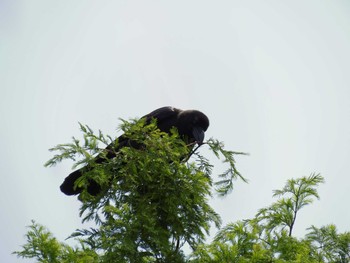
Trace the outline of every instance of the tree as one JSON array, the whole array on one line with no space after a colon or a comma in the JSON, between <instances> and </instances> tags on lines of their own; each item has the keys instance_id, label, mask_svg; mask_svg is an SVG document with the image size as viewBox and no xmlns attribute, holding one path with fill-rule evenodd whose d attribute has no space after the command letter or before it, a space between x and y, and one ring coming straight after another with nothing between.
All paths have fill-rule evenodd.
<instances>
[{"instance_id":1,"label":"tree","mask_svg":"<svg viewBox=\"0 0 350 263\"><path fill-rule=\"evenodd\" d=\"M304 238L299 239L292 236L292 232L295 225L297 216L301 209L307 205L312 203L314 198L319 198L317 190L317 186L325 181L320 174L312 174L309 176L296 179L290 179L282 189L273 191L273 196L280 198L267 208L260 209L254 218L231 223L220 229L211 244L202 244L193 253L190 262L203 262L207 263L232 262L242 263L245 262L265 262L282 263L286 262L303 263L350 262L350 232L338 233L335 226L331 225L319 228L313 226L308 228L308 232Z\"/></svg>"},{"instance_id":2,"label":"tree","mask_svg":"<svg viewBox=\"0 0 350 263\"><path fill-rule=\"evenodd\" d=\"M287 228L288 234L291 237L298 213L303 207L312 203L314 198L320 199L316 188L319 184L324 182L324 178L319 174L312 173L309 177L304 177L296 179L290 179L282 189L273 191L273 197L282 197L270 206L259 210L257 217L260 221L265 221L266 227L270 232L277 227L281 227L283 229Z\"/></svg>"},{"instance_id":3,"label":"tree","mask_svg":"<svg viewBox=\"0 0 350 263\"><path fill-rule=\"evenodd\" d=\"M228 169L214 182L211 176L212 167L207 158L197 152L192 152L193 145L187 145L180 139L175 129L170 134L160 131L154 122L147 125L142 121L123 122L120 128L133 142L143 147L124 147L115 152L115 158L96 163L93 157L97 154L103 157L106 153L103 149L115 140L99 131L97 135L87 125L80 125L84 139L82 143L74 137L72 143L58 145L50 150L57 152L45 165L50 166L55 165L65 159L72 159L75 163L74 168L79 165L88 165L93 168L85 172L83 176L76 181L76 186L84 189L78 198L82 201L80 212L83 222L93 221L97 224L94 228L77 230L70 237L77 239L80 245L74 248L57 241L45 228L33 222L27 235L27 244L23 245L23 250L14 253L21 257L35 258L40 262L186 262L182 248L186 243L194 250L203 243L211 225L220 226L221 218L208 203L208 198L215 193L224 196L232 190L234 180L239 179L245 180L236 169L234 156L241 153L224 150L223 144L211 138L205 143L213 153L228 165ZM97 196L91 196L86 189L91 179L99 183L103 191ZM116 140L115 149L119 148Z\"/></svg>"},{"instance_id":4,"label":"tree","mask_svg":"<svg viewBox=\"0 0 350 263\"><path fill-rule=\"evenodd\" d=\"M306 236L306 239L311 243L313 250L314 257L321 261L326 262L335 262L344 263L349 262L350 258L350 232L341 233L339 234L335 225L331 224L319 228L312 226L308 228L309 232Z\"/></svg>"},{"instance_id":5,"label":"tree","mask_svg":"<svg viewBox=\"0 0 350 263\"><path fill-rule=\"evenodd\" d=\"M114 154L116 158L95 164L93 156L97 154L105 154L99 144L108 145L114 140L100 132L96 135L88 126L80 125L84 135L83 143L73 137L73 143L55 146L52 150L58 152L46 165L51 166L65 159L73 159L77 165L88 165L94 168L87 171L76 184L84 189L78 198L82 201L80 212L83 222L93 220L97 224L95 228L77 230L70 236L79 242L76 246L72 247L60 242L43 226L33 221L26 236L27 242L20 251L14 252L19 257L36 259L40 262L67 262L89 263L112 262L150 262L234 263L309 263L350 262L350 232L339 233L335 225L317 227L313 225L307 229L306 237L298 238L293 235L300 210L319 198L317 188L325 179L319 174L314 173L309 176L288 180L282 188L272 191L277 200L267 207L260 209L253 218L230 223L220 229L210 244L203 243L211 225L221 226L221 218L208 203L208 198L216 194L225 196L233 189L235 179L246 180L236 169L234 156L242 153L225 150L222 143L210 138L205 144L214 155L222 159L228 166L227 170L215 177L212 176L212 166L207 158L193 149L193 145L186 145L178 136L175 130L170 134L160 132L154 123L147 125L141 122L124 122L120 128L134 141L143 147L136 148L125 147ZM99 196L92 196L85 190L91 178L100 184L103 190ZM192 250L191 255L185 255L183 248L186 243Z\"/></svg>"},{"instance_id":6,"label":"tree","mask_svg":"<svg viewBox=\"0 0 350 263\"><path fill-rule=\"evenodd\" d=\"M80 242L81 247L77 248L73 248L63 243L58 241L45 227L39 224L32 220L32 224L28 227L29 229L26 235L27 243L23 246L23 250L19 252L13 252L20 257L25 258L35 258L38 262L49 263L68 263L72 262L81 263L90 263L99 262L98 259L99 257L97 253L86 246L84 242Z\"/></svg>"}]
</instances>

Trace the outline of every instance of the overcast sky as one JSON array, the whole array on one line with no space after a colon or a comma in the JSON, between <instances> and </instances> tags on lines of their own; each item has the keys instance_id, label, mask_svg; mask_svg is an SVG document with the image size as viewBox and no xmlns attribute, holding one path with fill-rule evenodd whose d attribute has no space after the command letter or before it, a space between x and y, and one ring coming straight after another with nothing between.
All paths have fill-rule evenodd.
<instances>
[{"instance_id":1,"label":"overcast sky","mask_svg":"<svg viewBox=\"0 0 350 263\"><path fill-rule=\"evenodd\" d=\"M184 109L199 109L209 116L211 123L206 135L224 141L227 149L248 152L250 156L237 157L237 167L245 177L249 179L249 185L238 181L233 192L226 198L216 198L210 202L226 223L255 216L258 209L272 203L272 190L282 187L288 178L306 176L313 172L320 172L327 182L319 188L320 200L302 210L296 223L295 234L301 237L310 225L320 226L334 222L342 232L350 230L349 188L350 154L350 5L348 1L155 1L26 1L0 0L0 141L1 145L0 158L1 176L0 257L2 262L33 262L20 260L9 254L25 242L26 227L32 219L47 226L61 242L81 225L78 215L79 202L73 197L63 196L58 187L71 170L71 163L65 162L53 168L44 168L43 164L53 155L47 149L57 144L70 142L72 136L80 137L78 121L114 136L120 123L118 119L140 117L159 107L169 105Z\"/></svg>"}]
</instances>

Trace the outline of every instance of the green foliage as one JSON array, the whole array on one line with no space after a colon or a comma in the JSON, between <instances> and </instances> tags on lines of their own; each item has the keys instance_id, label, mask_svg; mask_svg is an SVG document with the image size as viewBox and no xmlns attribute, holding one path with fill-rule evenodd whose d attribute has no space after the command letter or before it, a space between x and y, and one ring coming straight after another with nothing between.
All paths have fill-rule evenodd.
<instances>
[{"instance_id":1,"label":"green foliage","mask_svg":"<svg viewBox=\"0 0 350 263\"><path fill-rule=\"evenodd\" d=\"M313 198L319 198L317 190L317 186L324 181L323 177L318 174L312 174L308 177L288 180L285 186L279 190L274 190L274 196L280 198L267 208L260 209L255 218L228 224L219 231L211 244L202 244L192 253L190 262L203 262L207 263L232 262L262 262L284 263L288 262L299 263L308 263L349 262L350 258L350 232L337 233L335 226L331 225L325 227L317 228L313 226L309 228L305 238L299 239L292 236L292 229L295 224L297 215L300 210L307 205L312 203Z\"/></svg>"},{"instance_id":2,"label":"green foliage","mask_svg":"<svg viewBox=\"0 0 350 263\"><path fill-rule=\"evenodd\" d=\"M235 163L234 155L244 155L247 153L240 152L228 151L224 149L224 144L218 141L211 138L207 143L214 154L218 158L223 157L223 162L228 164L228 169L222 173L218 175L221 180L215 183L217 192L220 196L224 196L231 192L233 188L233 183L236 179L240 179L245 182L247 181L240 173L237 169Z\"/></svg>"},{"instance_id":3,"label":"green foliage","mask_svg":"<svg viewBox=\"0 0 350 263\"><path fill-rule=\"evenodd\" d=\"M83 142L73 138L73 143L59 145L51 149L57 153L45 166L52 166L67 158L75 161L74 168L78 165L88 165L94 168L86 171L76 185L84 189L78 198L82 201L80 212L83 222L92 221L97 225L93 228L76 230L70 237L78 240L78 246L72 247L57 241L49 231L33 221L26 236L27 242L20 251L14 252L18 257L35 259L39 262L76 262L80 263L121 262L132 262L149 263L153 262L234 263L307 263L350 262L350 232L339 233L334 225L320 227L310 226L304 238L297 238L293 236L296 220L301 210L320 197L316 188L325 181L322 175L314 173L307 177L288 180L283 188L273 191L273 196L278 199L267 207L260 209L253 218L230 223L220 229L210 244L204 244L205 236L209 233L210 225L220 228L221 218L208 203L208 199L215 193L223 197L232 191L235 180L247 181L237 170L234 157L243 153L224 150L223 143L210 138L205 144L214 155L222 160L227 166L227 170L217 176L218 180L214 181L212 175L213 166L207 157L198 152L194 145L187 145L179 139L176 129L169 135L158 130L155 121L146 126L143 121L123 122L120 128L134 147L118 147L119 141L103 135L100 130L96 136L88 126L80 125L83 135ZM102 186L102 193L95 197L88 194L86 188L91 178ZM185 255L183 249L185 243L193 250L190 256ZM97 155L106 161L96 163L94 157Z\"/></svg>"},{"instance_id":4,"label":"green foliage","mask_svg":"<svg viewBox=\"0 0 350 263\"><path fill-rule=\"evenodd\" d=\"M349 262L350 258L350 232L341 233L339 234L335 225L332 224L319 228L312 226L308 229L309 233L306 235L306 239L311 243L313 250L313 256L320 261L325 262L337 262L342 263Z\"/></svg>"},{"instance_id":5,"label":"green foliage","mask_svg":"<svg viewBox=\"0 0 350 263\"><path fill-rule=\"evenodd\" d=\"M80 248L73 248L69 246L57 241L47 229L43 226L38 224L34 221L32 221L32 224L27 228L31 229L26 234L27 243L21 247L24 249L21 251L14 252L18 257L25 258L34 258L43 263L93 263L98 262L98 256L96 252L87 247L82 243L81 244Z\"/></svg>"},{"instance_id":6,"label":"green foliage","mask_svg":"<svg viewBox=\"0 0 350 263\"><path fill-rule=\"evenodd\" d=\"M245 180L235 167L234 155L243 154L225 150L219 141L212 139L205 143L217 158L222 158L228 169L218 177L218 182L211 182L212 166L206 157L193 150L193 145L187 145L179 137L175 128L170 134L162 132L157 128L155 120L147 126L143 120L129 122L123 120L120 129L133 147L118 147L120 142L104 135L100 130L96 136L90 127L79 124L84 136L82 142L74 137L72 143L58 145L50 150L57 153L44 165L52 166L66 159L75 161L74 167L88 165L94 169L87 169L81 178L74 185L84 189L78 198L82 201L80 212L83 222L94 221L97 227L86 229L81 229L74 232L70 237L79 240L82 247L74 251L81 253L83 247L94 252L98 262L185 262L183 247L186 243L194 250L203 243L211 225L221 226L221 218L208 203L208 198L216 192L223 196L232 190L234 180L239 179ZM53 253L48 262L62 262L64 252L70 247L60 243L40 226L33 224L32 229L41 229L34 236ZM34 248L34 243L29 240L23 251L15 253L20 257L35 258L40 262L46 262L40 253L48 253L40 248ZM103 191L97 196L92 196L86 191L90 180L98 181ZM38 237L44 233L50 237L51 244ZM95 162L96 154L105 162ZM28 253L31 251L38 251L38 253Z\"/></svg>"},{"instance_id":7,"label":"green foliage","mask_svg":"<svg viewBox=\"0 0 350 263\"><path fill-rule=\"evenodd\" d=\"M291 236L298 212L307 205L313 202L313 197L318 199L319 197L316 187L320 184L324 182L324 178L319 174L313 174L308 177L304 177L296 179L290 179L282 189L273 191L273 197L282 197L270 206L259 210L257 217L262 223L263 220L267 231L272 231L279 227L283 229L287 228L289 237Z\"/></svg>"}]
</instances>

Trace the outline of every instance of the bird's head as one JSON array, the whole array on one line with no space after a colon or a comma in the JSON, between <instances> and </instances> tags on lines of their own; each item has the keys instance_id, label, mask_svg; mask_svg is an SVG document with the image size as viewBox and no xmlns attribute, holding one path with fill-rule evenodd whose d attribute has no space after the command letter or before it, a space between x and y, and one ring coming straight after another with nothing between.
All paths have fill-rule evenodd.
<instances>
[{"instance_id":1,"label":"bird's head","mask_svg":"<svg viewBox=\"0 0 350 263\"><path fill-rule=\"evenodd\" d=\"M203 113L199 111L195 110L186 110L181 112L178 116L178 123L177 127L179 132L179 134L184 135L188 137L190 143L192 142L196 142L200 145L203 143L205 132L209 126L209 120L207 116Z\"/></svg>"}]
</instances>

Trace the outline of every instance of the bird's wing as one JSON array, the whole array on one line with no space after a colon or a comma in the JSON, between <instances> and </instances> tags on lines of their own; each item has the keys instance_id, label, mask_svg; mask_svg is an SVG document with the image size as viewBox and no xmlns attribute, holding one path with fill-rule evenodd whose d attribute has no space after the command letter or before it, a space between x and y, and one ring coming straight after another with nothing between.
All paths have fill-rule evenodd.
<instances>
[{"instance_id":1,"label":"bird's wing","mask_svg":"<svg viewBox=\"0 0 350 263\"><path fill-rule=\"evenodd\" d=\"M156 119L158 128L162 131L169 132L169 131L172 127L176 125L177 116L180 111L181 113L181 110L168 106L167 107L163 107L155 110L148 114L142 117L146 119L146 124L148 124L153 120L151 119ZM114 143L112 143L105 148L108 150L115 149L107 154L107 158L111 158L115 157L115 150L119 149L126 146L130 145L130 143L132 143L129 138L125 137L124 134L118 137L118 148L116 149ZM98 163L103 161L103 159L98 156L95 159Z\"/></svg>"},{"instance_id":2,"label":"bird's wing","mask_svg":"<svg viewBox=\"0 0 350 263\"><path fill-rule=\"evenodd\" d=\"M177 127L178 123L178 116L182 110L167 106L169 107L163 107L153 111L142 118L146 118L146 123L150 123L152 119L156 119L157 123L157 127L162 131L165 132L169 132L172 127Z\"/></svg>"},{"instance_id":3,"label":"bird's wing","mask_svg":"<svg viewBox=\"0 0 350 263\"><path fill-rule=\"evenodd\" d=\"M167 107L162 107L153 111L150 113L142 117L142 118L146 118L146 122L150 122L153 118L156 119L157 119L157 123L161 123L169 119L176 119L178 114L181 110L174 108L175 107L165 106Z\"/></svg>"}]
</instances>

